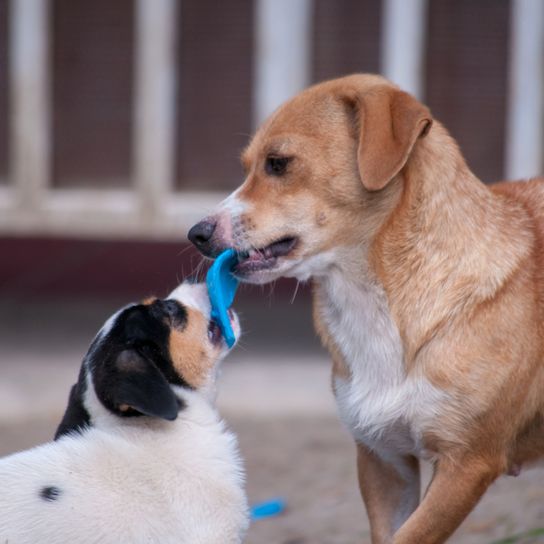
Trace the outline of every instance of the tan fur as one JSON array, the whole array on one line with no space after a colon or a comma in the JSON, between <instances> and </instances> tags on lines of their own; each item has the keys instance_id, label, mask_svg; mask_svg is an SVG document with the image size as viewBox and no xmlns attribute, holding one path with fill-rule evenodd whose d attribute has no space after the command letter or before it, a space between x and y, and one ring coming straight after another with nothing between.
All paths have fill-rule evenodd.
<instances>
[{"instance_id":1,"label":"tan fur","mask_svg":"<svg viewBox=\"0 0 544 544\"><path fill-rule=\"evenodd\" d=\"M400 450L397 457L383 458L361 443L357 448L361 490L370 516L373 543L419 544L443 542L459 525L494 479L544 456L544 180L484 186L469 169L453 139L423 105L379 76L356 75L315 85L285 104L262 126L242 156L247 177L236 197L245 206L229 244L242 248L264 246L285 235L299 237L295 250L281 261L280 274L314 277L314 325L334 360L333 376L349 382L353 373L325 318L329 309L322 285L333 271L354 286L369 285L386 295L388 310L402 340L404 377L441 393L446 401L430 407L421 437L421 455L434 461L435 474L424 500L416 507L419 494L413 483L419 472L416 460ZM286 174L280 178L265 175L264 162L269 154L293 157ZM249 279L260 282L275 279L273 272Z\"/></svg>"},{"instance_id":2,"label":"tan fur","mask_svg":"<svg viewBox=\"0 0 544 544\"><path fill-rule=\"evenodd\" d=\"M170 332L169 347L170 354L173 364L177 371L185 380L189 385L197 389L201 387L207 380L215 362L216 356L206 342L202 340L206 338L208 325L207 321L201 312L190 307L187 307L187 325L180 331L172 328Z\"/></svg>"},{"instance_id":3,"label":"tan fur","mask_svg":"<svg viewBox=\"0 0 544 544\"><path fill-rule=\"evenodd\" d=\"M378 542L386 541L391 537L390 522L394 517L403 493L406 482L404 478L388 464L370 450L360 443L357 447L357 465L361 492L369 516L372 520L371 533L373 541ZM405 468L413 473L413 484L416 488L415 494L419 498L419 462L413 457L408 457L404 459Z\"/></svg>"},{"instance_id":4,"label":"tan fur","mask_svg":"<svg viewBox=\"0 0 544 544\"><path fill-rule=\"evenodd\" d=\"M427 132L432 123L430 111L406 93L400 92L391 93L387 87L379 86L366 92L363 100L359 89L355 89L351 94L345 93L358 113L359 140L357 153L359 174L363 185L370 190L383 189L405 164L418 138Z\"/></svg>"}]
</instances>

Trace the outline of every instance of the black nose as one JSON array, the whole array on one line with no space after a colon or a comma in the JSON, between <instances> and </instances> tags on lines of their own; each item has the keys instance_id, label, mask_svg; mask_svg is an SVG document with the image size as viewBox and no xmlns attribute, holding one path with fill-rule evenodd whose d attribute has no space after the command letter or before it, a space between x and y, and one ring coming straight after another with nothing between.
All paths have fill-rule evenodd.
<instances>
[{"instance_id":1,"label":"black nose","mask_svg":"<svg viewBox=\"0 0 544 544\"><path fill-rule=\"evenodd\" d=\"M211 246L211 239L216 227L216 223L212 221L205 219L192 227L188 233L188 239L202 252L206 254L210 252Z\"/></svg>"},{"instance_id":2,"label":"black nose","mask_svg":"<svg viewBox=\"0 0 544 544\"><path fill-rule=\"evenodd\" d=\"M187 321L188 316L186 308L176 300L170 299L165 300L158 300L152 305L151 310L154 316L162 321L165 317L168 319L172 327L179 328L183 328Z\"/></svg>"}]
</instances>

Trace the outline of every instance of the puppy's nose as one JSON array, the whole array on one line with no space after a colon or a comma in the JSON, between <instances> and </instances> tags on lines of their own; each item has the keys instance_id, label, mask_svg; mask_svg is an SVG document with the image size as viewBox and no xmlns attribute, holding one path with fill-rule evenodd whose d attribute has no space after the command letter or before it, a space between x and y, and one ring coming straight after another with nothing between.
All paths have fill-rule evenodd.
<instances>
[{"instance_id":1,"label":"puppy's nose","mask_svg":"<svg viewBox=\"0 0 544 544\"><path fill-rule=\"evenodd\" d=\"M184 325L187 319L187 313L186 308L175 300L168 299L159 301L159 306L158 310L164 317L168 318L172 326L176 327L180 327Z\"/></svg>"},{"instance_id":2,"label":"puppy's nose","mask_svg":"<svg viewBox=\"0 0 544 544\"><path fill-rule=\"evenodd\" d=\"M210 253L211 247L211 239L216 227L216 223L208 219L205 219L198 223L191 228L188 233L188 238L202 253L206 254Z\"/></svg>"}]
</instances>

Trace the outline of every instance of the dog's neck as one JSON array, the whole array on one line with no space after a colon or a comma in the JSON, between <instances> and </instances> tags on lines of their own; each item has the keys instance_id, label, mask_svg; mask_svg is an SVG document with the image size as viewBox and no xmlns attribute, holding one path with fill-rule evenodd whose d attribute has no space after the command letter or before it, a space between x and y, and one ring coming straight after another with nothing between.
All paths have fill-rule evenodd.
<instances>
[{"instance_id":1,"label":"dog's neck","mask_svg":"<svg viewBox=\"0 0 544 544\"><path fill-rule=\"evenodd\" d=\"M205 395L177 386L172 386L183 405L175 421L167 421L159 418L144 416L122 417L111 412L100 402L92 385L88 379L84 399L84 405L89 415L91 427L116 434L122 428L128 431L135 428L139 434L148 433L153 436L158 432L165 434L176 432L178 428L187 426L193 423L197 425L207 425L218 422L220 418L216 409Z\"/></svg>"},{"instance_id":2,"label":"dog's neck","mask_svg":"<svg viewBox=\"0 0 544 544\"><path fill-rule=\"evenodd\" d=\"M369 252L369 265L386 292L392 314L402 336L408 363L413 360L422 346L433 337L442 324L455 318L461 308L468 309L493 296L530 251L531 239L529 230L522 225L524 214L519 205L498 196L476 178L466 164L454 141L440 124L436 122L427 137L418 142L411 157L402 173L404 180L403 192L398 204L373 240ZM525 233L514 239L511 232Z\"/></svg>"},{"instance_id":3,"label":"dog's neck","mask_svg":"<svg viewBox=\"0 0 544 544\"><path fill-rule=\"evenodd\" d=\"M334 263L327 273L313 278L317 293L330 299L335 290L331 288L334 278L340 278L354 293L353 301L358 299L355 293L384 292L387 307L402 339L406 361L409 366L423 345L433 337L443 324L454 319L462 308L466 310L492 297L530 251L532 243L530 229L522 225L524 214L519 205L494 193L471 172L451 136L439 123L435 123L427 136L418 141L405 168L382 194L371 195L378 211L361 220L359 240L354 244L336 249ZM512 232L522 233L513 238Z\"/></svg>"}]
</instances>

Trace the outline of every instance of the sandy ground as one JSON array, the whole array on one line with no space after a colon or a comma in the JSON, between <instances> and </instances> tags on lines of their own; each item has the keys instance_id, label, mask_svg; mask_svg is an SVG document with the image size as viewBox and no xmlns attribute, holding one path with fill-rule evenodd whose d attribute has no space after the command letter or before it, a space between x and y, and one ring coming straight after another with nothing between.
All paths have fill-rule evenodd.
<instances>
[{"instance_id":1,"label":"sandy ground","mask_svg":"<svg viewBox=\"0 0 544 544\"><path fill-rule=\"evenodd\" d=\"M254 523L247 537L247 544L347 544L369 542L367 521L358 492L352 440L337 420L333 399L329 387L329 365L325 354L319 350L309 327L300 325L309 321L307 308L289 308L288 314L272 309L267 326L249 317L254 332L224 365L219 402L221 413L238 435L242 453L246 461L249 497L252 503L275 497L285 498L287 511L280 516ZM69 306L45 307L19 304L15 306L0 306L0 456L50 439L64 408L69 387L75 379L81 358L92 335L111 308L107 305L88 305L84 314ZM544 525L544 470L524 471L518 478L504 477L495 483L480 504L450 541L465 544L487 544ZM282 341L259 339L259 329L275 330ZM515 539L507 542L544 542L542 537ZM423 476L428 479L429 471L427 466ZM290 320L280 318L289 314Z\"/></svg>"}]
</instances>

